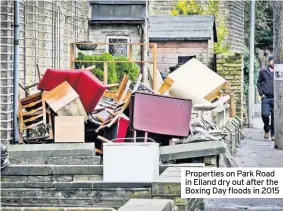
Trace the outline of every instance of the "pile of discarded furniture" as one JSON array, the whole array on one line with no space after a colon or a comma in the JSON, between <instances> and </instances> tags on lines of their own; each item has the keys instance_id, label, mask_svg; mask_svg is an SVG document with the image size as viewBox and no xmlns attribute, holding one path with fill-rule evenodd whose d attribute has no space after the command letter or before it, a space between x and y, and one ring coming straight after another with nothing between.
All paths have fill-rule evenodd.
<instances>
[{"instance_id":1,"label":"pile of discarded furniture","mask_svg":"<svg viewBox=\"0 0 283 211\"><path fill-rule=\"evenodd\" d=\"M191 115L193 104L200 104L209 106L226 102L228 98L222 91L230 86L227 82L196 59L192 59L168 75L164 80L159 74L159 92L154 92L150 86L141 82L142 75L135 81L130 81L128 75L124 76L119 84L104 85L90 70L91 68L72 70L64 70L48 69L36 85L38 91L33 94L26 93L26 97L19 100L19 117L21 144L38 143L95 142L96 152L103 154L103 142L145 142L150 141L159 142L161 146L167 146L174 140L179 140L180 144L195 142L191 136L198 134L196 130L191 131ZM214 140L211 135L226 136L220 131L211 131L218 130L214 127L209 127L210 140Z\"/></svg>"}]
</instances>

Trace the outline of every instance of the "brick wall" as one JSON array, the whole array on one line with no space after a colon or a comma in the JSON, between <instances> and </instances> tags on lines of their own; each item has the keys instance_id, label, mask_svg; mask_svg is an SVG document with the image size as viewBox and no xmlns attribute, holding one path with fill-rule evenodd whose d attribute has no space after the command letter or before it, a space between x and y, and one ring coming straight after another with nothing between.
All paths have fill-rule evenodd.
<instances>
[{"instance_id":1,"label":"brick wall","mask_svg":"<svg viewBox=\"0 0 283 211\"><path fill-rule=\"evenodd\" d=\"M23 85L30 85L38 82L36 63L38 65L42 74L48 68L68 68L69 50L69 42L87 40L88 30L88 0L73 0L69 1L65 0L59 1L45 0L47 1L27 1L19 0L19 21L20 25L19 30L20 41L19 52L19 82ZM13 41L14 5L14 1L1 1L1 75L1 140L8 143L13 139L13 86Z\"/></svg>"},{"instance_id":2,"label":"brick wall","mask_svg":"<svg viewBox=\"0 0 283 211\"><path fill-rule=\"evenodd\" d=\"M12 139L11 138L13 127L12 128L13 109L13 95L10 94L13 93L13 33L13 29L11 26L13 23L13 1L1 1L1 60L1 72L0 70L1 78L1 85L0 83L1 93L1 140L5 142Z\"/></svg>"},{"instance_id":3,"label":"brick wall","mask_svg":"<svg viewBox=\"0 0 283 211\"><path fill-rule=\"evenodd\" d=\"M217 73L223 77L228 81L231 83L231 89L234 93L236 105L236 115L243 121L244 110L243 99L243 68L243 58L242 54L234 53L230 53L232 54L218 54L217 57Z\"/></svg>"}]
</instances>

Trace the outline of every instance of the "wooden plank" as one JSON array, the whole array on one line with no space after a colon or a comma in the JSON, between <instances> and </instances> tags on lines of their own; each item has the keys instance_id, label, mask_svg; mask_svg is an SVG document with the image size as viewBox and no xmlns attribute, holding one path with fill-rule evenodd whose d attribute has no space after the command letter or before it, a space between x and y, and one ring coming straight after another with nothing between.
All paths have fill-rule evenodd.
<instances>
[{"instance_id":1,"label":"wooden plank","mask_svg":"<svg viewBox=\"0 0 283 211\"><path fill-rule=\"evenodd\" d=\"M39 67L39 64L36 64L37 69L38 81L41 81L41 75Z\"/></svg>"},{"instance_id":2,"label":"wooden plank","mask_svg":"<svg viewBox=\"0 0 283 211\"><path fill-rule=\"evenodd\" d=\"M104 74L103 81L104 79L104 84L107 85L108 81L108 63L106 62L104 62Z\"/></svg>"},{"instance_id":3,"label":"wooden plank","mask_svg":"<svg viewBox=\"0 0 283 211\"><path fill-rule=\"evenodd\" d=\"M85 137L84 132L84 118L81 116L56 116L55 119L55 143L67 143L71 142L72 143L80 143L84 142Z\"/></svg>"},{"instance_id":4,"label":"wooden plank","mask_svg":"<svg viewBox=\"0 0 283 211\"><path fill-rule=\"evenodd\" d=\"M35 84L32 84L28 86L25 87L25 90L27 90L34 87L38 85L38 83L33 83Z\"/></svg>"},{"instance_id":5,"label":"wooden plank","mask_svg":"<svg viewBox=\"0 0 283 211\"><path fill-rule=\"evenodd\" d=\"M174 82L174 80L170 79L172 78L166 77L163 84L162 85L159 90L160 95L163 95L166 91L170 89L170 88Z\"/></svg>"},{"instance_id":6,"label":"wooden plank","mask_svg":"<svg viewBox=\"0 0 283 211\"><path fill-rule=\"evenodd\" d=\"M125 88L123 91L121 96L117 103L118 104L122 103L122 102L126 96L129 90L129 89L131 82L132 81L128 80Z\"/></svg>"},{"instance_id":7,"label":"wooden plank","mask_svg":"<svg viewBox=\"0 0 283 211\"><path fill-rule=\"evenodd\" d=\"M41 122L38 122L29 126L28 126L23 129L30 129L41 124L43 124L43 121L39 121Z\"/></svg>"},{"instance_id":8,"label":"wooden plank","mask_svg":"<svg viewBox=\"0 0 283 211\"><path fill-rule=\"evenodd\" d=\"M23 105L27 104L31 102L30 100L34 100L36 98L40 99L41 98L41 94L43 93L39 92L34 94L33 94L20 100L20 101Z\"/></svg>"},{"instance_id":9,"label":"wooden plank","mask_svg":"<svg viewBox=\"0 0 283 211\"><path fill-rule=\"evenodd\" d=\"M115 60L111 61L91 61L93 63L105 63L103 62L110 63L132 63L130 62L137 63L151 63L154 61L148 60L140 61L140 60L124 61L118 61ZM73 60L73 62L78 62L87 63L91 62L88 60Z\"/></svg>"},{"instance_id":10,"label":"wooden plank","mask_svg":"<svg viewBox=\"0 0 283 211\"><path fill-rule=\"evenodd\" d=\"M38 115L42 113L44 113L40 110L33 113L24 115L26 116L25 117L33 116Z\"/></svg>"},{"instance_id":11,"label":"wooden plank","mask_svg":"<svg viewBox=\"0 0 283 211\"><path fill-rule=\"evenodd\" d=\"M161 53L206 53L207 49L208 48L158 48L158 52Z\"/></svg>"},{"instance_id":12,"label":"wooden plank","mask_svg":"<svg viewBox=\"0 0 283 211\"><path fill-rule=\"evenodd\" d=\"M207 48L207 42L199 41L169 41L170 42L158 43L157 42L158 48L158 49L161 48L172 48L176 47L181 48Z\"/></svg>"},{"instance_id":13,"label":"wooden plank","mask_svg":"<svg viewBox=\"0 0 283 211\"><path fill-rule=\"evenodd\" d=\"M42 99L41 99L39 100L38 100L34 102L32 102L21 107L24 109L25 108L32 107L42 102Z\"/></svg>"},{"instance_id":14,"label":"wooden plank","mask_svg":"<svg viewBox=\"0 0 283 211\"><path fill-rule=\"evenodd\" d=\"M52 109L55 112L59 111L62 108L67 105L74 100L79 97L79 96L71 86L65 81L56 87L52 90L47 93L44 94L44 99Z\"/></svg>"},{"instance_id":15,"label":"wooden plank","mask_svg":"<svg viewBox=\"0 0 283 211\"><path fill-rule=\"evenodd\" d=\"M178 56L196 56L197 59L201 58L205 58L207 57L206 52L198 52L193 51L189 52L175 53L166 52L168 53L161 52L158 52L157 57L157 59L166 59L164 60L178 58Z\"/></svg>"},{"instance_id":16,"label":"wooden plank","mask_svg":"<svg viewBox=\"0 0 283 211\"><path fill-rule=\"evenodd\" d=\"M38 111L40 111L44 108L40 107L35 109L34 109L28 112L23 112L22 116L23 115L24 116L28 116L32 114L34 114Z\"/></svg>"},{"instance_id":17,"label":"wooden plank","mask_svg":"<svg viewBox=\"0 0 283 211\"><path fill-rule=\"evenodd\" d=\"M118 102L121 98L124 90L127 84L129 79L128 75L124 75L119 87L116 93L116 98L115 96L114 101Z\"/></svg>"},{"instance_id":18,"label":"wooden plank","mask_svg":"<svg viewBox=\"0 0 283 211\"><path fill-rule=\"evenodd\" d=\"M97 42L72 42L69 44L81 44L96 45L121 45L121 43L113 43ZM155 43L144 43L135 42L131 43L123 43L123 45L136 45L140 46L143 45L147 45L151 46Z\"/></svg>"},{"instance_id":19,"label":"wooden plank","mask_svg":"<svg viewBox=\"0 0 283 211\"><path fill-rule=\"evenodd\" d=\"M43 117L43 114L38 114L40 115L34 116L32 117L24 120L23 122L25 123L33 121L41 117Z\"/></svg>"}]
</instances>

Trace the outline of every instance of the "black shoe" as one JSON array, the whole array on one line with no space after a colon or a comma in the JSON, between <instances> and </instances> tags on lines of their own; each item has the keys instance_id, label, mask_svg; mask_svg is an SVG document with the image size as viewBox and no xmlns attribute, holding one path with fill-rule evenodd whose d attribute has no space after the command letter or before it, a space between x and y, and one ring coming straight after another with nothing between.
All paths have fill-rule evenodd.
<instances>
[{"instance_id":1,"label":"black shoe","mask_svg":"<svg viewBox=\"0 0 283 211\"><path fill-rule=\"evenodd\" d=\"M271 133L271 140L274 141L274 133Z\"/></svg>"}]
</instances>

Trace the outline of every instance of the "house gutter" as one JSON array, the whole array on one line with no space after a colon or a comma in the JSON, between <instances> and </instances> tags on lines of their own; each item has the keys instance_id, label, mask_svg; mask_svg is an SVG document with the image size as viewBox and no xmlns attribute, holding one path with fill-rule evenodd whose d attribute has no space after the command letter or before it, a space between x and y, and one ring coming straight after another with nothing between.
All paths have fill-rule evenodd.
<instances>
[{"instance_id":1,"label":"house gutter","mask_svg":"<svg viewBox=\"0 0 283 211\"><path fill-rule=\"evenodd\" d=\"M14 3L14 26L13 24L14 30L14 49L13 68L13 80L14 84L13 105L13 112L14 110L13 117L13 121L14 143L18 143L19 141L19 135L18 116L18 75L19 53L19 0L15 0Z\"/></svg>"}]
</instances>

